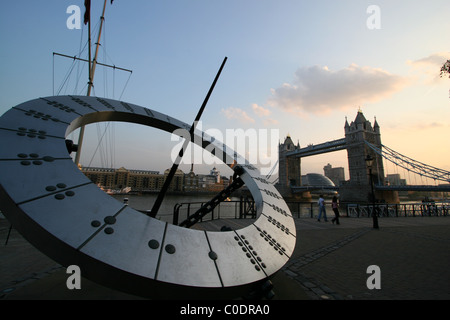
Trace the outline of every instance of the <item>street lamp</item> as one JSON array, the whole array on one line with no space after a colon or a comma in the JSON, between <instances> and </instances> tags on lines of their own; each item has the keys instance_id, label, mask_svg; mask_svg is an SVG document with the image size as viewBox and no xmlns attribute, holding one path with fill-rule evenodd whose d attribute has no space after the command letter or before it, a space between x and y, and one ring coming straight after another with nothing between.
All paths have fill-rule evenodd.
<instances>
[{"instance_id":1,"label":"street lamp","mask_svg":"<svg viewBox=\"0 0 450 320\"><path fill-rule=\"evenodd\" d=\"M373 183L372 172L372 168L373 162L374 160L370 154L368 154L365 159L367 166L369 170L370 181L372 198L372 207L373 228L375 229L379 229L378 223L378 219L377 215L375 211L375 197Z\"/></svg>"}]
</instances>

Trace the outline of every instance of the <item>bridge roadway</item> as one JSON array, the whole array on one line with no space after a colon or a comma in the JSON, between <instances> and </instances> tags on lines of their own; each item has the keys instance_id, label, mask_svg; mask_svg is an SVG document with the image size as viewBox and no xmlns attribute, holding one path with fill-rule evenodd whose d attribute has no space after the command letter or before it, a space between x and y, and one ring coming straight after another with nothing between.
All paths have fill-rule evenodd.
<instances>
[{"instance_id":1,"label":"bridge roadway","mask_svg":"<svg viewBox=\"0 0 450 320\"><path fill-rule=\"evenodd\" d=\"M378 186L374 186L375 190L386 191L416 191L439 192L450 192L450 183L445 185L439 185L435 186L425 185L406 185L400 186L402 185ZM315 191L320 190L339 191L339 186L291 186L291 190L295 193L298 192Z\"/></svg>"},{"instance_id":2,"label":"bridge roadway","mask_svg":"<svg viewBox=\"0 0 450 320\"><path fill-rule=\"evenodd\" d=\"M342 150L346 149L346 139L344 138L339 139L315 145L310 145L306 147L287 153L287 156L304 157L325 153Z\"/></svg>"},{"instance_id":3,"label":"bridge roadway","mask_svg":"<svg viewBox=\"0 0 450 320\"><path fill-rule=\"evenodd\" d=\"M380 230L372 230L372 220L368 218L341 218L341 225L322 222L309 218L295 219L297 231L297 244L293 255L287 264L272 280L274 286L275 300L293 300L342 299L365 300L382 299L405 300L430 300L450 299L450 275L448 268L450 261L450 217L446 216L433 217L379 218ZM81 282L82 290L68 290L66 286L67 275L65 269L36 250L13 229L8 244L4 245L9 227L9 222L0 216L0 300L31 299L65 300L74 299L96 299L119 300L140 298L103 287L83 278ZM195 225L197 229L218 230L224 225L237 229L255 221L249 218L240 220L216 220ZM381 289L368 290L366 283L369 276L366 272L370 265L379 265L381 272ZM292 309L298 308L298 304L292 304ZM329 219L332 211L328 210Z\"/></svg>"}]
</instances>

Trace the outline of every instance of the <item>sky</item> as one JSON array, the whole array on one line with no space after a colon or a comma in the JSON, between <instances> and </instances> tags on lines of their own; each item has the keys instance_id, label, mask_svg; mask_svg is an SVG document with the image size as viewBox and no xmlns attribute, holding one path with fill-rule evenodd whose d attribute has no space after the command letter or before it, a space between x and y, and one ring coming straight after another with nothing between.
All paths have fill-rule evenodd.
<instances>
[{"instance_id":1,"label":"sky","mask_svg":"<svg viewBox=\"0 0 450 320\"><path fill-rule=\"evenodd\" d=\"M344 120L353 121L359 109L372 124L375 117L380 126L382 143L390 148L419 161L450 171L450 79L439 74L442 64L450 57L449 20L450 4L449 0L411 1L320 0L316 1L288 0L207 0L133 1L115 0L112 5L108 0L98 61L133 70L131 77L126 73L98 67L96 71L93 95L122 100L162 112L191 124L224 58L227 62L201 118L202 129L222 132L224 139L226 130L252 130L283 142L287 134L302 147L344 137ZM87 28L81 20L80 29L67 27L74 24L74 11L66 12L69 6L76 5L84 15L84 0L54 0L32 1L18 0L0 2L0 115L20 103L40 97L62 94L86 94L87 66L82 63L75 65L69 81L63 82L72 65L71 59L52 56L54 52L87 58ZM163 171L172 165L171 155L179 143L166 133L136 125L114 123L102 140L106 146L96 147L103 134L104 125L88 125L81 161L82 165L119 167ZM302 173L322 173L325 165L348 168L346 150L302 159ZM256 165L264 163L266 170L276 164L264 158L276 156L277 150L269 150L270 143L266 149L257 144L249 145L245 153L249 157L258 154ZM103 1L92 0L92 30L97 33ZM195 164L194 172L206 173L212 166ZM180 168L187 173L190 167L186 164ZM76 132L68 138L77 140Z\"/></svg>"}]
</instances>

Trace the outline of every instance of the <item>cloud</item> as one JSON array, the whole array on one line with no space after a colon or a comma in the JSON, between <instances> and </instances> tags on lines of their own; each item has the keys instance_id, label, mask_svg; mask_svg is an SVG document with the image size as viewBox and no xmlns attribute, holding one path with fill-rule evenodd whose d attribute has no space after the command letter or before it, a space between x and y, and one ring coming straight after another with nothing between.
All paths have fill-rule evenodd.
<instances>
[{"instance_id":1,"label":"cloud","mask_svg":"<svg viewBox=\"0 0 450 320\"><path fill-rule=\"evenodd\" d=\"M426 77L425 84L435 84L441 78L440 73L441 68L446 61L450 59L450 52L438 52L421 59L415 60L408 60L407 64L413 67L413 70L419 72Z\"/></svg>"},{"instance_id":2,"label":"cloud","mask_svg":"<svg viewBox=\"0 0 450 320\"><path fill-rule=\"evenodd\" d=\"M228 119L234 119L239 121L242 123L253 123L256 121L248 115L245 111L239 108L231 107L230 107L226 109L222 109L221 111L225 116Z\"/></svg>"},{"instance_id":3,"label":"cloud","mask_svg":"<svg viewBox=\"0 0 450 320\"><path fill-rule=\"evenodd\" d=\"M275 125L279 124L279 121L275 119L267 118L269 119L264 119L263 122L264 125L267 126Z\"/></svg>"},{"instance_id":4,"label":"cloud","mask_svg":"<svg viewBox=\"0 0 450 320\"><path fill-rule=\"evenodd\" d=\"M272 106L296 114L300 116L304 116L310 113L319 114L328 113L337 109L343 110L378 101L388 97L403 88L408 82L405 78L390 73L382 69L369 67L361 67L352 63L349 67L337 71L333 71L325 67L316 66L298 69L295 74L295 78L292 83L285 83L280 87L276 89L272 89L272 95L269 99L268 103Z\"/></svg>"},{"instance_id":5,"label":"cloud","mask_svg":"<svg viewBox=\"0 0 450 320\"><path fill-rule=\"evenodd\" d=\"M269 116L271 113L271 111L270 110L260 106L256 104L252 104L252 108L254 113L261 117Z\"/></svg>"},{"instance_id":6,"label":"cloud","mask_svg":"<svg viewBox=\"0 0 450 320\"><path fill-rule=\"evenodd\" d=\"M437 73L439 73L440 68L449 58L450 60L450 53L448 52L440 52L429 55L428 57L427 57L420 59L412 61L413 60L408 60L407 63L408 64L414 67L435 67L438 69Z\"/></svg>"},{"instance_id":7,"label":"cloud","mask_svg":"<svg viewBox=\"0 0 450 320\"><path fill-rule=\"evenodd\" d=\"M272 111L267 108L262 107L255 103L253 104L252 105L252 109L255 114L262 118L263 118L263 122L264 126L268 126L275 125L279 124L279 121L275 119L269 118L267 117L271 115Z\"/></svg>"},{"instance_id":8,"label":"cloud","mask_svg":"<svg viewBox=\"0 0 450 320\"><path fill-rule=\"evenodd\" d=\"M406 131L419 132L424 130L428 130L441 129L450 128L450 124L446 123L442 121L423 121L417 122L407 122L406 123L402 122L403 123L395 122L388 122L383 126L389 129L402 131Z\"/></svg>"}]
</instances>

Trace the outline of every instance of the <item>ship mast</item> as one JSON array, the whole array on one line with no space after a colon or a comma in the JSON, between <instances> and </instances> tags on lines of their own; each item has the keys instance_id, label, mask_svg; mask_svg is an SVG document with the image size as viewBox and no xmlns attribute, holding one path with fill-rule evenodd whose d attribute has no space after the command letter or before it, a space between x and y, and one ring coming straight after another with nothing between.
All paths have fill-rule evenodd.
<instances>
[{"instance_id":1,"label":"ship mast","mask_svg":"<svg viewBox=\"0 0 450 320\"><path fill-rule=\"evenodd\" d=\"M71 56L59 53L53 52L53 56L57 55L63 57L84 62L88 62L88 83L87 96L91 95L96 67L98 65L105 67L112 68L115 70L119 70L129 72L131 77L132 70L127 69L103 63L99 63L97 59L100 43L101 35L102 33L107 0L104 1L103 9L101 17L100 26L95 50L94 59L92 59L91 48L91 19L90 14L91 0L85 0L85 4L86 10L84 19L85 19L84 23L88 25L88 60L80 58L76 56ZM81 153L81 149L85 130L85 126L81 126L80 130L78 144L74 162L78 165L80 160ZM111 5L113 1L111 0Z\"/></svg>"},{"instance_id":2,"label":"ship mast","mask_svg":"<svg viewBox=\"0 0 450 320\"><path fill-rule=\"evenodd\" d=\"M91 26L90 9L89 11L88 30L89 62L88 64L89 68L89 80L88 85L87 96L90 96L93 85L94 78L97 61L98 51L100 43L101 35L103 26L104 18L106 7L107 0L105 0L104 3L102 12L98 37L96 44L94 59L91 62ZM78 165L80 160L82 146L85 128L85 126L80 127L80 132L78 142L78 149L75 158L75 164Z\"/></svg>"}]
</instances>

